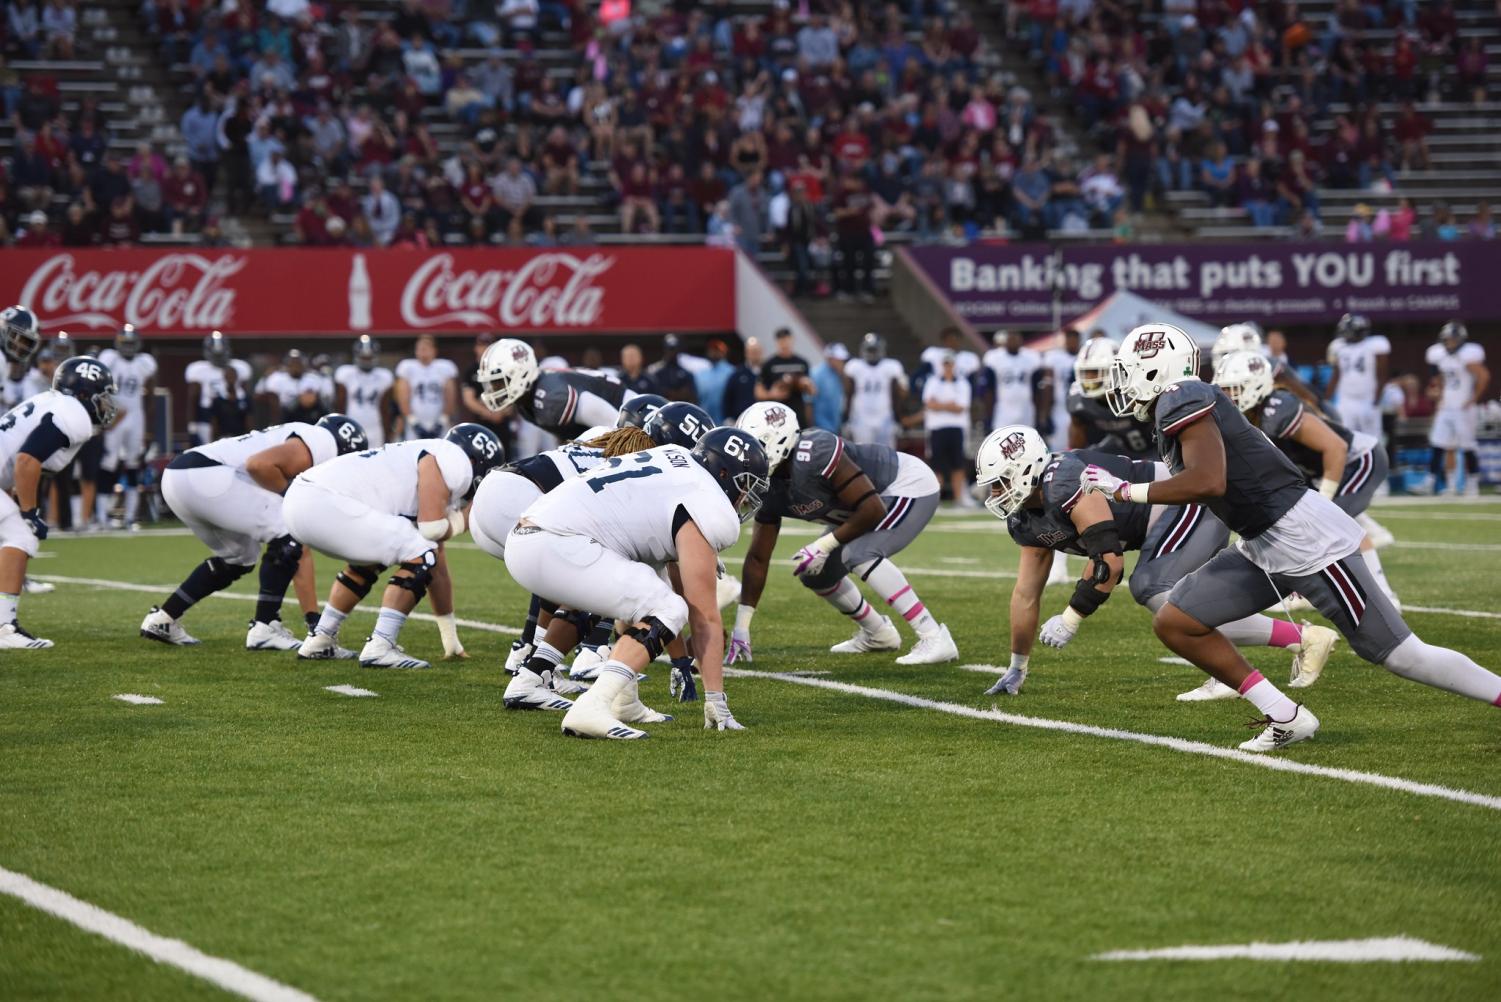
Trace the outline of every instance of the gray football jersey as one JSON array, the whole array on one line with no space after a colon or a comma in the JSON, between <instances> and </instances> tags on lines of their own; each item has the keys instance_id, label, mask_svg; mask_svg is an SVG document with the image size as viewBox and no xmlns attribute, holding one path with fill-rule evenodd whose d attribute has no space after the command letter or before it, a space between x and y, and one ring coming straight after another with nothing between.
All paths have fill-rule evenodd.
<instances>
[{"instance_id":1,"label":"gray football jersey","mask_svg":"<svg viewBox=\"0 0 1501 1002\"><path fill-rule=\"evenodd\" d=\"M548 370L540 375L530 395L518 403L517 410L523 418L561 439L572 440L596 425L613 425L624 398L624 387L618 380L590 370Z\"/></svg>"},{"instance_id":2,"label":"gray football jersey","mask_svg":"<svg viewBox=\"0 0 1501 1002\"><path fill-rule=\"evenodd\" d=\"M1075 385L1065 401L1069 415L1083 426L1088 446L1127 456L1134 459L1154 459L1156 455L1153 428L1149 423L1138 421L1133 416L1117 417L1102 400L1085 396Z\"/></svg>"},{"instance_id":3,"label":"gray football jersey","mask_svg":"<svg viewBox=\"0 0 1501 1002\"><path fill-rule=\"evenodd\" d=\"M837 497L839 484L835 484L832 479L842 457L846 456L869 478L877 492L883 494L896 478L898 469L898 455L893 448L872 444L862 445L849 443L829 430L805 429L801 434L784 476L773 476L769 491L757 515L758 522L775 523L785 516L837 526L846 521L853 512L842 506Z\"/></svg>"},{"instance_id":4,"label":"gray football jersey","mask_svg":"<svg viewBox=\"0 0 1501 1002\"><path fill-rule=\"evenodd\" d=\"M1319 453L1294 440L1293 436L1305 419L1308 409L1304 402L1288 390L1275 390L1263 403L1260 413L1259 427L1294 464L1309 478L1317 479L1323 477L1323 461ZM1331 430L1343 440L1348 448L1353 442L1353 434L1337 421L1324 414L1318 414Z\"/></svg>"},{"instance_id":5,"label":"gray football jersey","mask_svg":"<svg viewBox=\"0 0 1501 1002\"><path fill-rule=\"evenodd\" d=\"M1155 477L1155 464L1096 449L1080 449L1056 455L1044 469L1041 478L1041 505L1036 508L1023 507L1007 519L1008 532L1017 544L1082 555L1086 552L1079 540L1078 531L1071 519L1071 511L1082 497L1081 477L1086 465L1096 465L1129 482L1150 482ZM1151 506L1110 500L1109 505L1124 550L1139 550L1147 534Z\"/></svg>"},{"instance_id":6,"label":"gray football jersey","mask_svg":"<svg viewBox=\"0 0 1501 1002\"><path fill-rule=\"evenodd\" d=\"M1175 475L1184 469L1178 434L1199 419L1214 420L1223 440L1226 459L1226 490L1222 497L1204 499L1203 503L1223 523L1244 538L1254 538L1274 524L1302 498L1307 489L1306 480L1294 464L1261 431L1251 425L1218 387L1195 378L1168 386L1155 401L1153 414L1161 456Z\"/></svg>"}]
</instances>

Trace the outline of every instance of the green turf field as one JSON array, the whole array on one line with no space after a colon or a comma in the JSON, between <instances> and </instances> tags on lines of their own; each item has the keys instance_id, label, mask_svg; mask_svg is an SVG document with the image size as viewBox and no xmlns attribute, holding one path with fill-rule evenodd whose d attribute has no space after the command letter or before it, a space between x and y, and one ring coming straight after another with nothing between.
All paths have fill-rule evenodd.
<instances>
[{"instance_id":1,"label":"green turf field","mask_svg":"<svg viewBox=\"0 0 1501 1002\"><path fill-rule=\"evenodd\" d=\"M697 704L638 744L564 740L555 714L507 714L499 704L509 632L463 629L472 660L419 673L381 673L241 650L249 601L209 599L186 620L202 647L169 650L136 638L137 622L204 554L191 536L49 539L36 574L118 584L59 583L56 593L23 598L21 622L59 647L0 657L0 865L319 998L1215 998L1481 999L1501 997L1501 810L1084 734L1051 732L809 686L829 679L988 711L991 675L950 666L905 670L883 655L839 659L826 648L848 635L847 623L778 570L755 622L755 671L829 672L806 680L734 677L728 691L745 733L705 733ZM1339 648L1323 680L1303 696L1324 722L1318 738L1282 754L1288 759L1501 796L1501 716L1493 709L1400 681ZM1233 747L1253 712L1244 702L1179 705L1172 696L1202 680L1196 670L1162 662L1146 616L1123 591L1061 652L1038 650L1026 691L1000 710ZM1411 613L1420 634L1501 667L1501 505L1432 504L1376 510L1403 544L1384 551L1389 576L1408 605L1491 614ZM178 999L218 993L205 984L0 894L0 998ZM926 603L952 628L965 664L1007 660L1006 605L1016 550L985 513L941 519L900 559ZM1107 950L1408 936L1481 955L1474 963L1096 962ZM460 617L515 627L524 617L524 598L498 564L469 546L453 551ZM435 626L414 620L403 640L415 654L440 653ZM642 698L669 712L665 667L656 666ZM1286 679L1286 653L1257 651L1252 659L1276 681ZM339 683L375 690L379 698L348 698L324 690ZM157 696L163 705L130 706L111 698L120 692ZM358 641L373 619L356 614L344 638ZM1068 588L1050 589L1045 615L1062 608ZM117 584L163 586L156 596Z\"/></svg>"}]
</instances>

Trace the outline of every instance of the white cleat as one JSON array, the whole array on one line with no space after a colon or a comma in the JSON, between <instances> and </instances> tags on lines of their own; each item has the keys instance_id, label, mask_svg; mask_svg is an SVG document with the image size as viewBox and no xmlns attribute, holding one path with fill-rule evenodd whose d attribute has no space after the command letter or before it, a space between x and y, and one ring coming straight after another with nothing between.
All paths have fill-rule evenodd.
<instances>
[{"instance_id":1,"label":"white cleat","mask_svg":"<svg viewBox=\"0 0 1501 1002\"><path fill-rule=\"evenodd\" d=\"M56 590L55 583L40 581L26 576L23 580L23 591L27 594L45 594L50 593Z\"/></svg>"},{"instance_id":2,"label":"white cleat","mask_svg":"<svg viewBox=\"0 0 1501 1002\"><path fill-rule=\"evenodd\" d=\"M716 584L718 607L723 609L738 602L741 596L742 588L740 580L732 575L726 574L719 577Z\"/></svg>"},{"instance_id":3,"label":"white cleat","mask_svg":"<svg viewBox=\"0 0 1501 1002\"><path fill-rule=\"evenodd\" d=\"M1069 583L1073 580L1068 572L1067 558L1061 552L1055 552L1053 560L1045 586Z\"/></svg>"},{"instance_id":4,"label":"white cleat","mask_svg":"<svg viewBox=\"0 0 1501 1002\"><path fill-rule=\"evenodd\" d=\"M355 651L338 646L336 637L312 631L302 642L298 648L297 657L303 660L353 660L358 656Z\"/></svg>"},{"instance_id":5,"label":"white cleat","mask_svg":"<svg viewBox=\"0 0 1501 1002\"><path fill-rule=\"evenodd\" d=\"M54 647L54 643L49 639L35 637L20 626L17 620L0 626L0 649L16 649L33 650L48 649Z\"/></svg>"},{"instance_id":6,"label":"white cleat","mask_svg":"<svg viewBox=\"0 0 1501 1002\"><path fill-rule=\"evenodd\" d=\"M575 681L564 675L555 672L551 674L550 685L554 692L564 695L577 695L589 690L589 685Z\"/></svg>"},{"instance_id":7,"label":"white cleat","mask_svg":"<svg viewBox=\"0 0 1501 1002\"><path fill-rule=\"evenodd\" d=\"M605 662L608 651L597 647L583 646L575 657L569 669L569 677L575 681L593 681L597 676L599 666Z\"/></svg>"},{"instance_id":8,"label":"white cleat","mask_svg":"<svg viewBox=\"0 0 1501 1002\"><path fill-rule=\"evenodd\" d=\"M1176 700L1182 702L1193 702L1232 699L1236 698L1240 695L1236 689L1209 677L1202 685L1191 690L1180 693L1176 696Z\"/></svg>"},{"instance_id":9,"label":"white cleat","mask_svg":"<svg viewBox=\"0 0 1501 1002\"><path fill-rule=\"evenodd\" d=\"M1265 718L1254 725L1266 724L1265 728L1256 737L1241 743L1238 747L1244 751L1261 753L1279 750L1299 741L1310 739L1318 732L1319 719L1304 706L1299 705L1294 717L1290 721L1280 722Z\"/></svg>"},{"instance_id":10,"label":"white cleat","mask_svg":"<svg viewBox=\"0 0 1501 1002\"><path fill-rule=\"evenodd\" d=\"M1298 593L1294 592L1283 597L1281 602L1264 611L1265 615L1274 615L1279 612L1284 612L1290 616L1292 612L1307 611L1316 611L1310 601Z\"/></svg>"},{"instance_id":11,"label":"white cleat","mask_svg":"<svg viewBox=\"0 0 1501 1002\"><path fill-rule=\"evenodd\" d=\"M672 716L652 709L644 705L639 699L638 683L632 683L623 687L612 703L610 712L619 721L629 724L663 723L673 720Z\"/></svg>"},{"instance_id":12,"label":"white cleat","mask_svg":"<svg viewBox=\"0 0 1501 1002\"><path fill-rule=\"evenodd\" d=\"M371 635L359 655L360 666L364 668L387 669L427 669L431 667L430 662L407 655L402 647L376 635Z\"/></svg>"},{"instance_id":13,"label":"white cleat","mask_svg":"<svg viewBox=\"0 0 1501 1002\"><path fill-rule=\"evenodd\" d=\"M247 650L262 650L285 651L300 649L302 642L287 629L279 619L269 623L254 621L250 624L246 638L245 646Z\"/></svg>"},{"instance_id":14,"label":"white cleat","mask_svg":"<svg viewBox=\"0 0 1501 1002\"><path fill-rule=\"evenodd\" d=\"M535 651L535 646L531 644L525 644L518 640L512 643L511 648L506 660L504 669L506 673L514 676L526 663Z\"/></svg>"},{"instance_id":15,"label":"white cleat","mask_svg":"<svg viewBox=\"0 0 1501 1002\"><path fill-rule=\"evenodd\" d=\"M902 665L916 665L937 664L957 660L958 656L957 648L946 625L939 625L938 633L928 636L919 638L909 653L896 659L896 663Z\"/></svg>"},{"instance_id":16,"label":"white cleat","mask_svg":"<svg viewBox=\"0 0 1501 1002\"><path fill-rule=\"evenodd\" d=\"M549 685L549 680L528 669L522 668L508 684L503 694L503 705L510 710L543 710L564 711L569 710L575 705L573 701L560 697Z\"/></svg>"},{"instance_id":17,"label":"white cleat","mask_svg":"<svg viewBox=\"0 0 1501 1002\"><path fill-rule=\"evenodd\" d=\"M601 698L593 698L593 693L587 693L572 705L561 721L561 731L566 736L620 740L636 740L649 738L647 732L629 726L611 716L610 712L599 705Z\"/></svg>"},{"instance_id":18,"label":"white cleat","mask_svg":"<svg viewBox=\"0 0 1501 1002\"><path fill-rule=\"evenodd\" d=\"M142 637L172 645L185 646L198 645L200 641L188 634L179 622L157 607L153 607L141 623L139 632Z\"/></svg>"},{"instance_id":19,"label":"white cleat","mask_svg":"<svg viewBox=\"0 0 1501 1002\"><path fill-rule=\"evenodd\" d=\"M882 616L880 628L872 634L862 628L858 629L851 639L832 646L830 650L834 653L864 653L886 651L899 649L901 644L900 634L889 618Z\"/></svg>"},{"instance_id":20,"label":"white cleat","mask_svg":"<svg viewBox=\"0 0 1501 1002\"><path fill-rule=\"evenodd\" d=\"M1326 627L1312 625L1305 621L1302 625L1302 638L1292 663L1289 687L1298 689L1310 687L1319 679L1339 638L1338 633Z\"/></svg>"},{"instance_id":21,"label":"white cleat","mask_svg":"<svg viewBox=\"0 0 1501 1002\"><path fill-rule=\"evenodd\" d=\"M1395 537L1391 532L1366 513L1362 513L1356 517L1357 523L1361 526L1374 547L1379 550L1388 546L1395 542Z\"/></svg>"}]
</instances>

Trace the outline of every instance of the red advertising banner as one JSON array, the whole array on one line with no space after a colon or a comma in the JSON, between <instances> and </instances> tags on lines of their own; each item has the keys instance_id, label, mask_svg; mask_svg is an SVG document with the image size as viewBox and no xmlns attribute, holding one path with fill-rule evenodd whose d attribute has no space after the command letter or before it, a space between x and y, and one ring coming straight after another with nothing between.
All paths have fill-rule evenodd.
<instances>
[{"instance_id":1,"label":"red advertising banner","mask_svg":"<svg viewBox=\"0 0 1501 1002\"><path fill-rule=\"evenodd\" d=\"M440 250L236 249L0 250L0 305L23 304L37 313L45 330L109 331L129 322L148 334L201 334L217 329L231 334L332 335L494 330L523 333L660 332L714 332L735 330L734 251L709 247L583 248Z\"/></svg>"}]
</instances>

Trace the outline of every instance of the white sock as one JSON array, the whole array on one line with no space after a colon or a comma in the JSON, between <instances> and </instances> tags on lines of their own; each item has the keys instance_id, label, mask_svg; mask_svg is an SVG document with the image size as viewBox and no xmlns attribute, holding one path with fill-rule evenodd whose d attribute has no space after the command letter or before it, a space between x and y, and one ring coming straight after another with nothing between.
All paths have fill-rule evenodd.
<instances>
[{"instance_id":1,"label":"white sock","mask_svg":"<svg viewBox=\"0 0 1501 1002\"><path fill-rule=\"evenodd\" d=\"M1297 710L1296 704L1284 694L1272 683L1264 678L1259 671L1254 671L1242 684L1239 691L1242 697L1253 703L1259 711L1274 721L1284 723L1292 720Z\"/></svg>"},{"instance_id":2,"label":"white sock","mask_svg":"<svg viewBox=\"0 0 1501 1002\"><path fill-rule=\"evenodd\" d=\"M0 626L16 621L17 617L18 594L0 593Z\"/></svg>"},{"instance_id":3,"label":"white sock","mask_svg":"<svg viewBox=\"0 0 1501 1002\"><path fill-rule=\"evenodd\" d=\"M581 700L586 699L595 701L608 710L625 687L636 682L636 673L622 662L610 659L601 665L595 682Z\"/></svg>"},{"instance_id":4,"label":"white sock","mask_svg":"<svg viewBox=\"0 0 1501 1002\"><path fill-rule=\"evenodd\" d=\"M921 601L903 573L890 560L881 559L872 569L868 563L855 569L880 596L914 628L919 637L926 637L938 634L939 624Z\"/></svg>"},{"instance_id":5,"label":"white sock","mask_svg":"<svg viewBox=\"0 0 1501 1002\"><path fill-rule=\"evenodd\" d=\"M397 642L400 631L407 618L407 614L389 607L381 607L373 633L373 634L386 640L394 646Z\"/></svg>"},{"instance_id":6,"label":"white sock","mask_svg":"<svg viewBox=\"0 0 1501 1002\"><path fill-rule=\"evenodd\" d=\"M315 628L316 633L326 635L337 640L341 625L347 617L348 613L340 611L331 604L326 604Z\"/></svg>"},{"instance_id":7,"label":"white sock","mask_svg":"<svg viewBox=\"0 0 1501 1002\"><path fill-rule=\"evenodd\" d=\"M535 645L531 658L539 658L547 662L549 666L554 667L561 663L563 656L562 652L544 641L538 640Z\"/></svg>"},{"instance_id":8,"label":"white sock","mask_svg":"<svg viewBox=\"0 0 1501 1002\"><path fill-rule=\"evenodd\" d=\"M125 492L124 509L124 519L127 524L135 523L139 511L140 493L138 489L128 487Z\"/></svg>"},{"instance_id":9,"label":"white sock","mask_svg":"<svg viewBox=\"0 0 1501 1002\"><path fill-rule=\"evenodd\" d=\"M99 492L96 496L97 521L101 524L106 524L108 520L110 501L111 503L111 495L104 492Z\"/></svg>"},{"instance_id":10,"label":"white sock","mask_svg":"<svg viewBox=\"0 0 1501 1002\"><path fill-rule=\"evenodd\" d=\"M76 530L83 527L82 506L81 496L76 495L69 499L69 502L72 524Z\"/></svg>"},{"instance_id":11,"label":"white sock","mask_svg":"<svg viewBox=\"0 0 1501 1002\"><path fill-rule=\"evenodd\" d=\"M1484 668L1462 653L1449 649L1426 644L1414 634L1410 636L1388 655L1382 666L1401 677L1473 699L1501 705L1501 678Z\"/></svg>"},{"instance_id":12,"label":"white sock","mask_svg":"<svg viewBox=\"0 0 1501 1002\"><path fill-rule=\"evenodd\" d=\"M1367 567L1383 592L1390 599L1395 600L1396 596L1387 580L1377 551L1373 548L1360 553Z\"/></svg>"},{"instance_id":13,"label":"white sock","mask_svg":"<svg viewBox=\"0 0 1501 1002\"><path fill-rule=\"evenodd\" d=\"M850 577L845 576L832 589L816 592L843 614L853 619L864 632L871 634L878 633L882 626L882 619L864 598L859 589Z\"/></svg>"}]
</instances>

